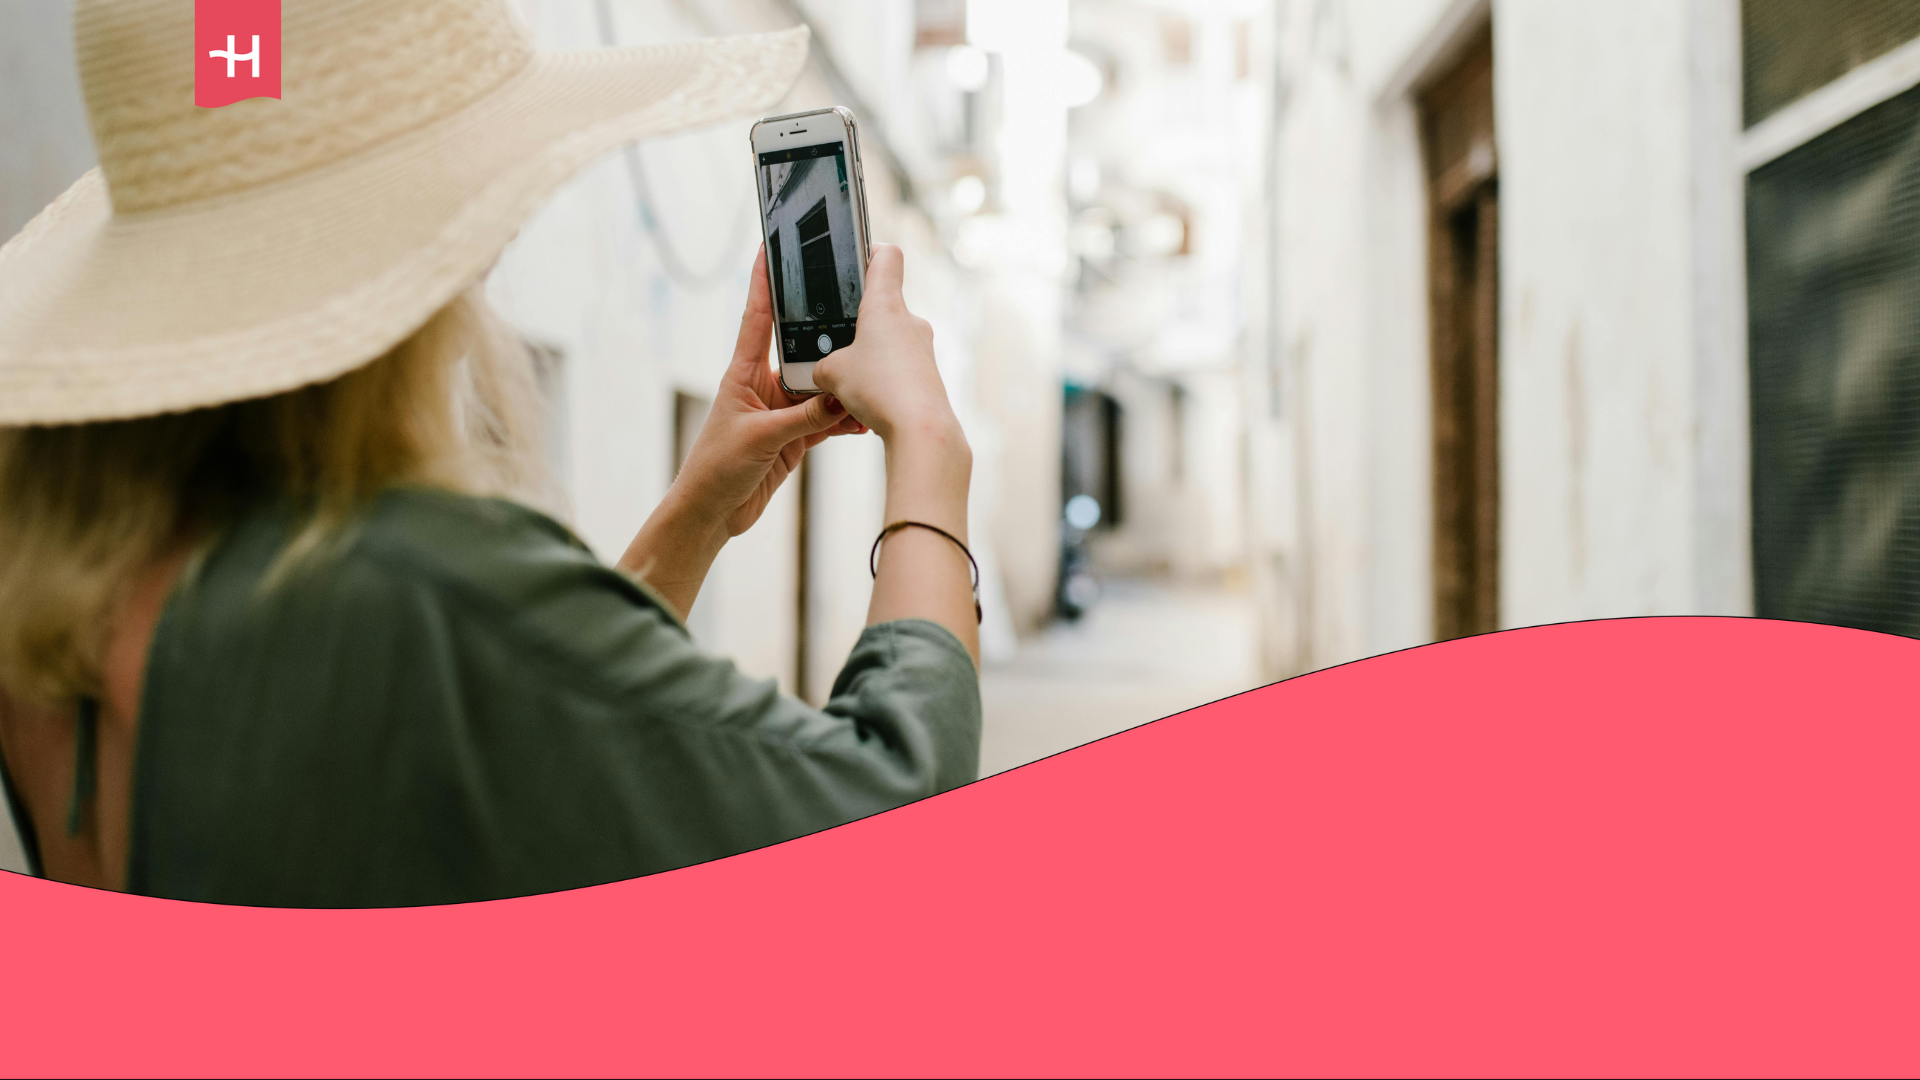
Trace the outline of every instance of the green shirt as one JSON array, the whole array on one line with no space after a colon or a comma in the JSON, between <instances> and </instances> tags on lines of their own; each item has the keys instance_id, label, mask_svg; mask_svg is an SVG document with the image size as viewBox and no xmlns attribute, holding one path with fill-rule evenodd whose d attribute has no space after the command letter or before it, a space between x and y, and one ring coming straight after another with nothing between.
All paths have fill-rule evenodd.
<instances>
[{"instance_id":1,"label":"green shirt","mask_svg":"<svg viewBox=\"0 0 1920 1080\"><path fill-rule=\"evenodd\" d=\"M977 777L981 711L976 671L962 644L940 625L915 619L870 626L859 639L823 708L814 708L698 649L679 620L649 591L599 562L562 525L516 504L407 487L383 494L337 554L269 589L261 585L293 525L285 514L258 513L237 526L171 596L155 633L147 668L135 768L129 886L133 892L197 901L276 906L400 906L482 900L593 885L685 866L802 836L957 786Z\"/></svg>"}]
</instances>

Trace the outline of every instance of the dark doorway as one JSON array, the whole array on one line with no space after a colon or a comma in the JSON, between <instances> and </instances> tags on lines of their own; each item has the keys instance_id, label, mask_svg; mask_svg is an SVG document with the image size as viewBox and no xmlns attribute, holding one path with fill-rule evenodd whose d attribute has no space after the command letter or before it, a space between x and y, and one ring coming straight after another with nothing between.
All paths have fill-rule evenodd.
<instances>
[{"instance_id":1,"label":"dark doorway","mask_svg":"<svg viewBox=\"0 0 1920 1080\"><path fill-rule=\"evenodd\" d=\"M770 290L775 300L774 307L776 318L781 321L798 321L803 317L801 313L787 311L788 299L785 289L784 266L782 258L781 231L776 228L769 232L767 261L770 274Z\"/></svg>"},{"instance_id":2,"label":"dark doorway","mask_svg":"<svg viewBox=\"0 0 1920 1080\"><path fill-rule=\"evenodd\" d=\"M1071 621L1082 617L1098 599L1101 590L1093 566L1091 535L1098 531L1109 531L1121 521L1121 410L1117 400L1100 390L1068 384L1065 390L1062 430L1062 489L1061 554L1055 595L1057 613Z\"/></svg>"},{"instance_id":3,"label":"dark doorway","mask_svg":"<svg viewBox=\"0 0 1920 1080\"><path fill-rule=\"evenodd\" d=\"M1122 411L1118 400L1103 391L1068 384L1065 393L1062 433L1062 506L1078 494L1093 497L1101 508L1099 527L1107 530L1122 523L1121 429Z\"/></svg>"},{"instance_id":4,"label":"dark doorway","mask_svg":"<svg viewBox=\"0 0 1920 1080\"><path fill-rule=\"evenodd\" d=\"M820 321L839 321L844 318L837 270L824 198L796 223L800 242L808 318Z\"/></svg>"},{"instance_id":5,"label":"dark doorway","mask_svg":"<svg viewBox=\"0 0 1920 1080\"><path fill-rule=\"evenodd\" d=\"M1494 136L1492 42L1490 27L1467 49L1457 64L1419 96L1429 195L1429 219L1434 528L1433 541L1435 636L1440 640L1492 631L1499 627L1498 564L1499 467L1498 450L1498 186Z\"/></svg>"}]
</instances>

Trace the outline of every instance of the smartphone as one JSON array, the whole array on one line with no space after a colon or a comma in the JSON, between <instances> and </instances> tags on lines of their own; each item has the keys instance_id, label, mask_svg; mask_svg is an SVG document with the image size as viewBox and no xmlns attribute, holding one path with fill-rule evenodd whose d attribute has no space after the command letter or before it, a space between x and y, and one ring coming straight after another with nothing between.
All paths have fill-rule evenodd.
<instances>
[{"instance_id":1,"label":"smartphone","mask_svg":"<svg viewBox=\"0 0 1920 1080\"><path fill-rule=\"evenodd\" d=\"M836 108L765 118L753 125L751 137L776 328L780 383L791 393L802 395L820 392L813 379L814 365L830 353L853 343L870 251L865 194L855 118L848 109Z\"/></svg>"}]
</instances>

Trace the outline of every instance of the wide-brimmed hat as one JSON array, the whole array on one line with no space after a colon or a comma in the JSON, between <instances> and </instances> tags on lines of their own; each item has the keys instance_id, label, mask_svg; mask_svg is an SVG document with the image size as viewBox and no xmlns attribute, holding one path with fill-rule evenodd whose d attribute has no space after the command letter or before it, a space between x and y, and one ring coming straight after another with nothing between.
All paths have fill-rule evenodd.
<instances>
[{"instance_id":1,"label":"wide-brimmed hat","mask_svg":"<svg viewBox=\"0 0 1920 1080\"><path fill-rule=\"evenodd\" d=\"M80 0L74 21L79 67L100 163L0 249L0 425L49 424L146 416L262 396L334 378L384 353L485 272L534 208L583 165L626 141L771 109L794 79L808 52L805 29L629 48L563 52L536 51L507 0L283 0L281 99L256 98L213 110L194 105L194 4L187 0Z\"/></svg>"}]
</instances>

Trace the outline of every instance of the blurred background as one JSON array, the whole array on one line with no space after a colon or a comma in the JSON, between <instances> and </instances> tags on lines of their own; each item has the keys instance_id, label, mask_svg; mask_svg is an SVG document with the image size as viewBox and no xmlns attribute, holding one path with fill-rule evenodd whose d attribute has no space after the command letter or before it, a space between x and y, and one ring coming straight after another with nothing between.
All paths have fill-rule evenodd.
<instances>
[{"instance_id":1,"label":"blurred background","mask_svg":"<svg viewBox=\"0 0 1920 1080\"><path fill-rule=\"evenodd\" d=\"M1658 614L1759 614L1920 635L1920 10L1909 0L654 0L518 0L539 43L567 49L811 25L813 60L778 113L844 104L860 117L874 237L906 249L908 302L935 325L940 364L976 452L971 527L983 572L987 773L1269 681L1432 640L1548 621ZM605 557L617 556L671 480L727 359L759 236L745 120L631 148L588 169L529 223L492 275L491 294L535 349L554 421L550 452L571 496L574 528ZM753 531L726 550L690 620L704 644L818 702L866 617L868 547L881 522L882 447L867 436L822 445ZM0 237L9 235L93 163L63 0L0 2Z\"/></svg>"}]
</instances>

